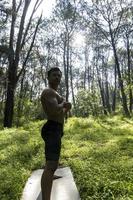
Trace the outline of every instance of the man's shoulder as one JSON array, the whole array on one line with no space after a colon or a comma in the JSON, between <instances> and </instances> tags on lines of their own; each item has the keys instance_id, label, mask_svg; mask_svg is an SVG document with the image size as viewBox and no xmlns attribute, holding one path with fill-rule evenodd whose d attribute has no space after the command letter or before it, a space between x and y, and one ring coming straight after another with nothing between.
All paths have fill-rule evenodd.
<instances>
[{"instance_id":1,"label":"man's shoulder","mask_svg":"<svg viewBox=\"0 0 133 200\"><path fill-rule=\"evenodd\" d=\"M41 96L42 97L43 95L43 97L47 96L51 96L52 94L52 96L57 94L56 93L53 89L49 88L45 88L42 93Z\"/></svg>"}]
</instances>

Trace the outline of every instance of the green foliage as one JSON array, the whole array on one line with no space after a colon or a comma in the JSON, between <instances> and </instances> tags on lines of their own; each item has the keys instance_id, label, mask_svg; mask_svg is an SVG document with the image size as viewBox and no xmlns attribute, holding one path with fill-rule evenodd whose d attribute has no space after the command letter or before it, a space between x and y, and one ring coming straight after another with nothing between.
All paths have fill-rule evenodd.
<instances>
[{"instance_id":1,"label":"green foliage","mask_svg":"<svg viewBox=\"0 0 133 200\"><path fill-rule=\"evenodd\" d=\"M93 91L91 92L87 90L85 90L81 89L83 90L79 90L76 97L76 116L81 117L86 117L90 115L97 116L97 115L102 113L102 108L99 102L99 98L98 93Z\"/></svg>"},{"instance_id":2,"label":"green foliage","mask_svg":"<svg viewBox=\"0 0 133 200\"><path fill-rule=\"evenodd\" d=\"M14 125L18 125L21 126L29 121L30 123L31 119L33 122L33 120L44 119L44 113L42 108L40 99L37 99L33 101L29 101L31 100L27 98L23 98L22 106L21 107L20 114L18 114L18 110L19 98L16 98L15 110L14 115Z\"/></svg>"},{"instance_id":3,"label":"green foliage","mask_svg":"<svg viewBox=\"0 0 133 200\"><path fill-rule=\"evenodd\" d=\"M133 124L132 120L119 116L109 117L96 118L92 117L86 118L70 118L65 125L65 132L62 144L61 162L65 165L71 167L80 195L82 200L129 200L133 199L133 132ZM1 162L0 179L0 200L7 200L12 199L15 200L20 199L24 186L32 171L42 167L44 163L44 145L40 135L40 131L43 121L37 121L35 122L30 122L19 128L5 129L0 131L0 158Z\"/></svg>"},{"instance_id":4,"label":"green foliage","mask_svg":"<svg viewBox=\"0 0 133 200\"><path fill-rule=\"evenodd\" d=\"M33 117L32 120L34 119L38 119L39 118L43 119L43 113L42 115L43 110L42 108L40 99L38 100L39 99L32 101L28 100L30 99L25 99L24 103L23 116L27 116L28 119L32 119L30 118Z\"/></svg>"},{"instance_id":5,"label":"green foliage","mask_svg":"<svg viewBox=\"0 0 133 200\"><path fill-rule=\"evenodd\" d=\"M42 125L42 122L32 122L18 129L13 128L11 129L5 129L1 131L0 132L0 158L1 162L0 179L0 199L3 200L15 200L20 199L21 194L25 183L33 170L41 167L42 166L42 162L44 159L43 146L43 142L40 138L40 129Z\"/></svg>"},{"instance_id":6,"label":"green foliage","mask_svg":"<svg viewBox=\"0 0 133 200\"><path fill-rule=\"evenodd\" d=\"M132 183L133 175L133 131L133 124L131 120L125 118L117 117L107 118L104 117L95 119L93 118L74 118L70 119L66 126L65 131L66 133L63 146L63 152L62 156L65 163L71 166L81 197L81 199L90 200L114 200L112 199L122 200L133 199L133 181Z\"/></svg>"}]
</instances>

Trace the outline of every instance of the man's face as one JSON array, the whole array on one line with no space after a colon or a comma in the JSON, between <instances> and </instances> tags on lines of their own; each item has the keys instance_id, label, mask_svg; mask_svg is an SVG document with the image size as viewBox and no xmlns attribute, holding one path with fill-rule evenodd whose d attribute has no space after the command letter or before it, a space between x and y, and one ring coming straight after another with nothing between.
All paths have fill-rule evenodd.
<instances>
[{"instance_id":1,"label":"man's face","mask_svg":"<svg viewBox=\"0 0 133 200\"><path fill-rule=\"evenodd\" d=\"M61 80L61 72L59 71L55 71L51 72L48 78L49 82L50 83L55 85L59 85Z\"/></svg>"}]
</instances>

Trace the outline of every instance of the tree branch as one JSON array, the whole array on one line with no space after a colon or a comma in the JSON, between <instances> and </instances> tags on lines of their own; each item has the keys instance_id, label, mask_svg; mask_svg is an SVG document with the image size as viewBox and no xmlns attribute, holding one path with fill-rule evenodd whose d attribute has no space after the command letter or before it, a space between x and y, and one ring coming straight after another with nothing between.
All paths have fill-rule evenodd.
<instances>
[{"instance_id":1,"label":"tree branch","mask_svg":"<svg viewBox=\"0 0 133 200\"><path fill-rule=\"evenodd\" d=\"M23 32L24 24L26 15L29 5L31 1L32 0L25 0L25 3L22 16L21 19L19 30L17 41L16 47L15 58L16 66L19 61L19 56L21 48L21 43Z\"/></svg>"},{"instance_id":2,"label":"tree branch","mask_svg":"<svg viewBox=\"0 0 133 200\"><path fill-rule=\"evenodd\" d=\"M114 40L115 38L115 37L118 31L121 21L122 17L124 12L123 9L122 9L119 20L118 24L114 32ZM121 6L120 4L121 8L123 7Z\"/></svg>"},{"instance_id":3,"label":"tree branch","mask_svg":"<svg viewBox=\"0 0 133 200\"><path fill-rule=\"evenodd\" d=\"M14 54L13 44L14 38L14 33L16 18L16 0L12 0L12 18L11 25L10 34L9 49L9 58L8 58L10 63L13 62Z\"/></svg>"},{"instance_id":4,"label":"tree branch","mask_svg":"<svg viewBox=\"0 0 133 200\"><path fill-rule=\"evenodd\" d=\"M38 20L35 30L33 38L28 52L26 56L25 61L23 63L22 68L17 76L17 80L18 80L22 73L26 65L28 59L33 47L34 43L38 28L40 24L42 17L42 13L40 17Z\"/></svg>"},{"instance_id":5,"label":"tree branch","mask_svg":"<svg viewBox=\"0 0 133 200\"><path fill-rule=\"evenodd\" d=\"M16 12L17 14L19 10L22 3L22 0L20 0L19 3L19 4L16 10Z\"/></svg>"},{"instance_id":6,"label":"tree branch","mask_svg":"<svg viewBox=\"0 0 133 200\"><path fill-rule=\"evenodd\" d=\"M31 24L32 19L34 14L39 6L42 2L44 0L41 0L38 4L38 0L36 0L36 2L33 9L28 23L25 31L21 45L21 49L22 49L25 43L27 34L30 26Z\"/></svg>"}]
</instances>

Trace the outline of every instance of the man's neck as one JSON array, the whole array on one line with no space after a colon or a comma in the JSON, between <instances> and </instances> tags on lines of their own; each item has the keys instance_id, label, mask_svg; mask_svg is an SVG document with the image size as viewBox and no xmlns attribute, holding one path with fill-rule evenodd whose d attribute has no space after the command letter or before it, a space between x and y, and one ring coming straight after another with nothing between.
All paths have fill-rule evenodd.
<instances>
[{"instance_id":1,"label":"man's neck","mask_svg":"<svg viewBox=\"0 0 133 200\"><path fill-rule=\"evenodd\" d=\"M54 86L50 84L49 83L49 88L53 89L53 90L57 91L58 87L59 86L55 86L54 84Z\"/></svg>"}]
</instances>

